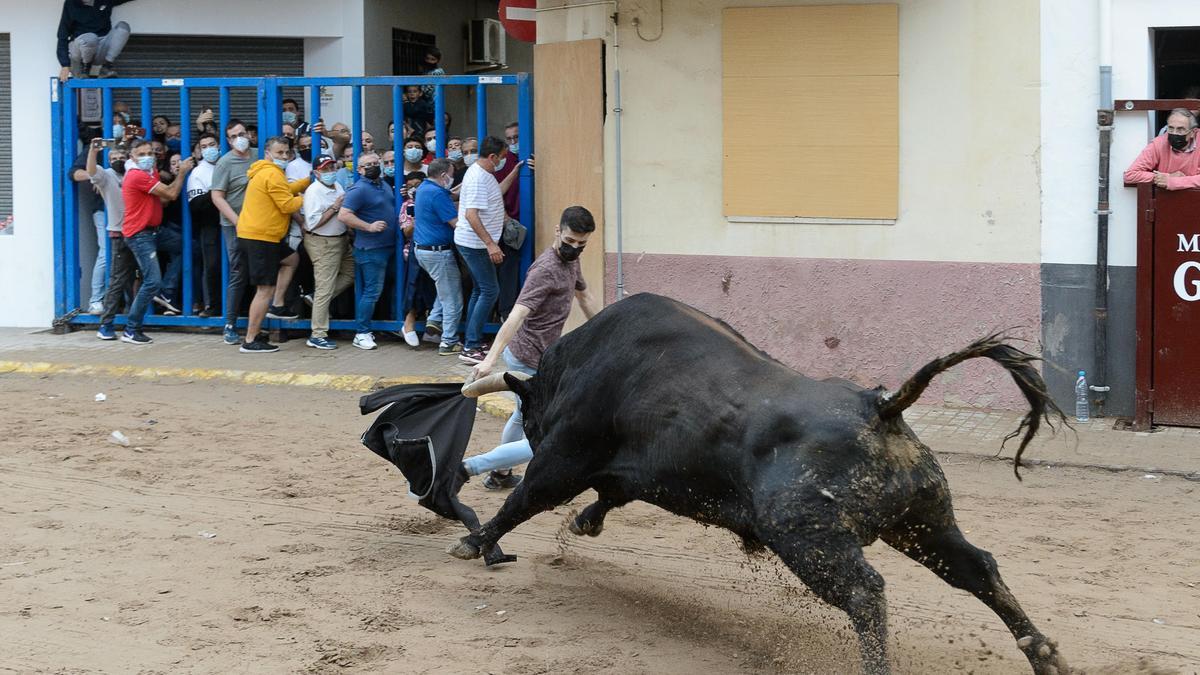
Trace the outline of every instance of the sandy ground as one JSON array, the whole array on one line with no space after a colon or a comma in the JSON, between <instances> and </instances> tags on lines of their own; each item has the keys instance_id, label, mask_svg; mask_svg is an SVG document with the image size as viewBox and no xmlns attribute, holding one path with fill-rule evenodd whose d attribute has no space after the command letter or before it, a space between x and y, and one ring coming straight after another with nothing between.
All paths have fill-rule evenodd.
<instances>
[{"instance_id":1,"label":"sandy ground","mask_svg":"<svg viewBox=\"0 0 1200 675\"><path fill-rule=\"evenodd\" d=\"M449 558L443 549L462 533L457 524L438 519L407 499L400 474L357 443L368 419L357 416L357 395L300 388L29 377L0 375L0 496L0 672L621 673L854 672L858 655L845 617L818 602L771 558L747 559L730 535L637 503L612 514L601 538L579 540L561 531L571 505L533 519L503 541L520 562L495 570ZM1196 672L1200 659L1200 484L1179 479L1062 469L1028 469L1019 485L1006 464L951 456L944 460L962 526L976 544L995 553L1006 580L1040 628L1057 640L1070 663L1091 673ZM887 579L894 662L897 673L1029 673L1028 666L998 619L985 606L879 543L867 555ZM483 515L493 513L503 499L473 481L463 495ZM487 449L500 432L498 421L480 416L471 453ZM129 435L130 448L106 441L113 429Z\"/></svg>"}]
</instances>

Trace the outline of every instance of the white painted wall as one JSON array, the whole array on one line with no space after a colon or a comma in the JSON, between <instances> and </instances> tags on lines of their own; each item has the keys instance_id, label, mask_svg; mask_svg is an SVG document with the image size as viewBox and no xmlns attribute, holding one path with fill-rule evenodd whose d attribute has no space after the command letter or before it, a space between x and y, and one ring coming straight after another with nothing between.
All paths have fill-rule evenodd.
<instances>
[{"instance_id":1,"label":"white painted wall","mask_svg":"<svg viewBox=\"0 0 1200 675\"><path fill-rule=\"evenodd\" d=\"M1042 2L1042 37L1043 261L1049 263L1093 264L1095 260L1097 133L1094 114L1099 104L1098 0L1056 0ZM1147 99L1154 97L1153 58L1150 28L1200 26L1200 5L1142 0L1111 0L1112 13L1113 98ZM1115 266L1136 266L1136 189L1123 187L1122 173L1158 130L1152 126L1151 113L1117 113L1111 155L1110 199L1114 215L1110 218L1109 263Z\"/></svg>"},{"instance_id":2,"label":"white painted wall","mask_svg":"<svg viewBox=\"0 0 1200 675\"><path fill-rule=\"evenodd\" d=\"M10 34L13 59L12 85L14 138L13 149L14 165L13 178L15 235L0 237L0 326L48 326L53 318L53 281L50 96L50 80L59 70L55 54L55 37L62 4L56 1L0 0L0 32ZM287 36L306 37L306 59L312 59L310 74L362 75L362 0L207 0L201 3L184 0L144 0L119 7L113 17L129 22L135 32L163 34L210 35Z\"/></svg>"},{"instance_id":3,"label":"white painted wall","mask_svg":"<svg viewBox=\"0 0 1200 675\"><path fill-rule=\"evenodd\" d=\"M1039 130L1039 3L1035 0L900 0L900 215L895 226L732 224L722 217L721 42L721 8L731 6L830 4L830 0L664 0L663 38L651 42L637 38L630 21L641 19L643 34L652 38L659 30L659 0L621 0L619 37L624 115L625 251L682 254L1038 263L1040 259ZM539 42L606 36L607 6L551 11L562 2L540 1ZM615 152L612 114L608 116L606 153L608 214L615 214ZM869 123L871 111L847 110L847 125ZM615 250L615 227L606 227L606 249ZM609 33L609 69L615 61ZM853 169L845 171L847 181L855 180ZM610 79L610 111L614 90Z\"/></svg>"}]
</instances>

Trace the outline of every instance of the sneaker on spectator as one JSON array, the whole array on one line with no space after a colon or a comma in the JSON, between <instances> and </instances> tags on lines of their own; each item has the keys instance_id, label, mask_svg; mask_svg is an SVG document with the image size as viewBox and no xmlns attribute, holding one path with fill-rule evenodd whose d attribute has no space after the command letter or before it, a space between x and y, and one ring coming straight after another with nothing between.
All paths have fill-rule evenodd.
<instances>
[{"instance_id":1,"label":"sneaker on spectator","mask_svg":"<svg viewBox=\"0 0 1200 675\"><path fill-rule=\"evenodd\" d=\"M275 352L279 350L278 346L270 343L265 340L257 340L247 343L242 343L238 351L242 353L266 353Z\"/></svg>"},{"instance_id":2,"label":"sneaker on spectator","mask_svg":"<svg viewBox=\"0 0 1200 675\"><path fill-rule=\"evenodd\" d=\"M310 337L306 343L307 346L323 350L333 350L337 348L336 342L326 337Z\"/></svg>"},{"instance_id":3,"label":"sneaker on spectator","mask_svg":"<svg viewBox=\"0 0 1200 675\"><path fill-rule=\"evenodd\" d=\"M164 315L172 316L181 314L181 310L174 306L172 302L163 295L160 294L153 297L154 303L161 307Z\"/></svg>"},{"instance_id":4,"label":"sneaker on spectator","mask_svg":"<svg viewBox=\"0 0 1200 675\"><path fill-rule=\"evenodd\" d=\"M314 301L312 293L306 293L301 295L301 297L306 304L310 307L314 306Z\"/></svg>"},{"instance_id":5,"label":"sneaker on spectator","mask_svg":"<svg viewBox=\"0 0 1200 675\"><path fill-rule=\"evenodd\" d=\"M299 313L291 310L285 307L270 305L266 316L269 318L289 320L299 318Z\"/></svg>"},{"instance_id":6,"label":"sneaker on spectator","mask_svg":"<svg viewBox=\"0 0 1200 675\"><path fill-rule=\"evenodd\" d=\"M90 303L87 313L93 315L98 315L103 314L103 304L100 302L96 302L94 303Z\"/></svg>"},{"instance_id":7,"label":"sneaker on spectator","mask_svg":"<svg viewBox=\"0 0 1200 675\"><path fill-rule=\"evenodd\" d=\"M210 318L216 316L220 314L215 308L211 307L204 307L198 311L197 314L200 318Z\"/></svg>"},{"instance_id":8,"label":"sneaker on spectator","mask_svg":"<svg viewBox=\"0 0 1200 675\"><path fill-rule=\"evenodd\" d=\"M473 365L481 363L486 358L486 354L482 349L476 348L467 348L462 350L462 352L459 356L459 361Z\"/></svg>"},{"instance_id":9,"label":"sneaker on spectator","mask_svg":"<svg viewBox=\"0 0 1200 675\"><path fill-rule=\"evenodd\" d=\"M96 335L98 339L109 341L115 340L117 339L117 335L112 324L101 324L98 329Z\"/></svg>"},{"instance_id":10,"label":"sneaker on spectator","mask_svg":"<svg viewBox=\"0 0 1200 675\"><path fill-rule=\"evenodd\" d=\"M421 335L421 341L424 342L434 344L441 344L441 339L439 335L427 331Z\"/></svg>"},{"instance_id":11,"label":"sneaker on spectator","mask_svg":"<svg viewBox=\"0 0 1200 675\"><path fill-rule=\"evenodd\" d=\"M228 345L237 345L241 344L241 339L235 327L231 325L225 325L223 332L223 342Z\"/></svg>"},{"instance_id":12,"label":"sneaker on spectator","mask_svg":"<svg viewBox=\"0 0 1200 675\"><path fill-rule=\"evenodd\" d=\"M140 345L146 345L152 343L152 339L139 330L133 331L126 329L122 334L120 339L123 342Z\"/></svg>"},{"instance_id":13,"label":"sneaker on spectator","mask_svg":"<svg viewBox=\"0 0 1200 675\"><path fill-rule=\"evenodd\" d=\"M488 475L482 482L483 486L489 490L501 490L514 488L522 482L523 476L514 474L510 471L504 472L492 471Z\"/></svg>"},{"instance_id":14,"label":"sneaker on spectator","mask_svg":"<svg viewBox=\"0 0 1200 675\"><path fill-rule=\"evenodd\" d=\"M425 333L432 333L440 335L442 332L442 327L440 322L434 321L427 321L425 324Z\"/></svg>"},{"instance_id":15,"label":"sneaker on spectator","mask_svg":"<svg viewBox=\"0 0 1200 675\"><path fill-rule=\"evenodd\" d=\"M438 348L438 354L445 356L452 356L462 352L462 344L457 342L452 344L441 343Z\"/></svg>"},{"instance_id":16,"label":"sneaker on spectator","mask_svg":"<svg viewBox=\"0 0 1200 675\"><path fill-rule=\"evenodd\" d=\"M114 68L109 64L105 63L100 65L96 77L103 79L116 78L118 75Z\"/></svg>"},{"instance_id":17,"label":"sneaker on spectator","mask_svg":"<svg viewBox=\"0 0 1200 675\"><path fill-rule=\"evenodd\" d=\"M73 58L70 62L70 71L72 79L79 79L86 78L90 69L91 68L82 63L82 61Z\"/></svg>"},{"instance_id":18,"label":"sneaker on spectator","mask_svg":"<svg viewBox=\"0 0 1200 675\"><path fill-rule=\"evenodd\" d=\"M372 333L357 333L352 344L356 347L365 350L371 350L376 349L377 346Z\"/></svg>"}]
</instances>

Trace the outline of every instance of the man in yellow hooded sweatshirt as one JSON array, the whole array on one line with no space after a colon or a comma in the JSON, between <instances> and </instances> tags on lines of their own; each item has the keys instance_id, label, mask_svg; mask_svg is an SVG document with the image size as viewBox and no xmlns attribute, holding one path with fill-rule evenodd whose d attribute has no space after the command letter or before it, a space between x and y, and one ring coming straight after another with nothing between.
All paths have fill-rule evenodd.
<instances>
[{"instance_id":1,"label":"man in yellow hooded sweatshirt","mask_svg":"<svg viewBox=\"0 0 1200 675\"><path fill-rule=\"evenodd\" d=\"M269 139L265 145L266 158L253 163L247 172L249 178L242 210L237 223L238 246L247 264L249 283L257 288L250 307L246 337L239 351L243 353L264 353L277 351L279 346L269 343L259 332L273 297L280 264L285 258L296 255L284 241L287 234L291 215L301 209L303 202L302 193L311 184L311 177L288 183L285 173L290 148L287 137L277 136Z\"/></svg>"}]
</instances>

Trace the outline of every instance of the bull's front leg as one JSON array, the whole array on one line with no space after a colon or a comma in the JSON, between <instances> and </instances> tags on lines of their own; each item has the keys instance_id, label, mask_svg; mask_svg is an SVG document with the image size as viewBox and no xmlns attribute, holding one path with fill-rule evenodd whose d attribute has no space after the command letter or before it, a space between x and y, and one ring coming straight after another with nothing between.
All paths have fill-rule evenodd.
<instances>
[{"instance_id":1,"label":"bull's front leg","mask_svg":"<svg viewBox=\"0 0 1200 675\"><path fill-rule=\"evenodd\" d=\"M597 501L587 507L572 519L568 525L568 530L579 537L585 535L595 537L602 533L604 525L604 519L609 511L624 505L631 500L622 498L619 499L608 493L602 493Z\"/></svg>"},{"instance_id":2,"label":"bull's front leg","mask_svg":"<svg viewBox=\"0 0 1200 675\"><path fill-rule=\"evenodd\" d=\"M584 469L571 458L558 457L553 450L554 444L548 437L540 446L537 453L529 463L525 478L512 492L495 516L478 530L462 538L446 550L450 555L464 560L477 558L483 555L486 562L500 538L519 525L539 513L549 510L576 497L586 489Z\"/></svg>"}]
</instances>

